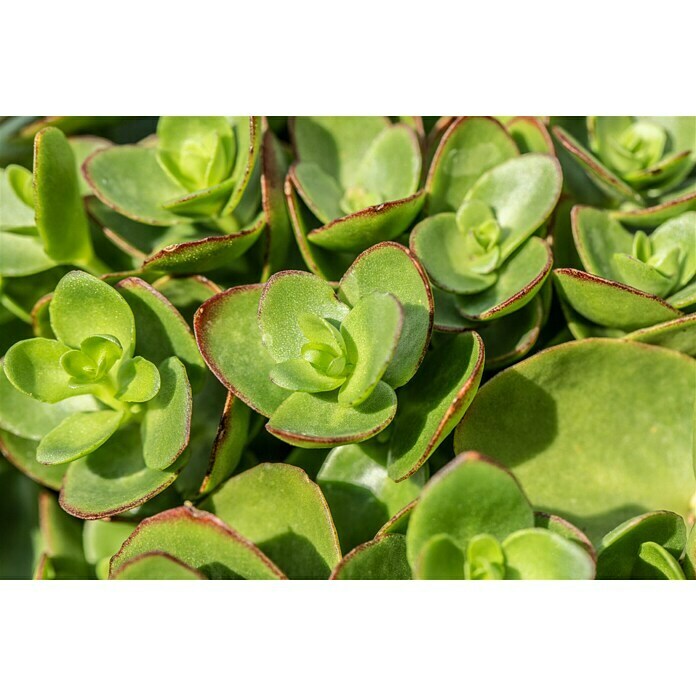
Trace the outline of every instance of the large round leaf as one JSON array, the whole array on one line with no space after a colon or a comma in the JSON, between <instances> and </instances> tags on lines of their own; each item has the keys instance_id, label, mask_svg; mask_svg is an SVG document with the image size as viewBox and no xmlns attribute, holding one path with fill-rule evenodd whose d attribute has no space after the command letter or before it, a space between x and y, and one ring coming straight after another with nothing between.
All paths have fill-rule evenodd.
<instances>
[{"instance_id":1,"label":"large round leaf","mask_svg":"<svg viewBox=\"0 0 696 696\"><path fill-rule=\"evenodd\" d=\"M286 576L253 544L212 514L189 507L179 507L161 513L142 521L111 561L111 576L118 574L124 565L141 554L159 551L172 556L211 579L281 579Z\"/></svg>"},{"instance_id":2,"label":"large round leaf","mask_svg":"<svg viewBox=\"0 0 696 696\"><path fill-rule=\"evenodd\" d=\"M252 469L233 477L207 500L205 507L258 546L289 578L326 579L341 556L337 534L326 502L318 486L299 468L285 464L261 464Z\"/></svg>"},{"instance_id":3,"label":"large round leaf","mask_svg":"<svg viewBox=\"0 0 696 696\"><path fill-rule=\"evenodd\" d=\"M551 348L508 369L493 378L483 388L455 431L455 451L475 449L513 469L534 506L569 519L595 541L629 517L657 509L671 510L686 517L696 484L692 449L696 392L696 361L676 352L637 343L592 338Z\"/></svg>"}]
</instances>

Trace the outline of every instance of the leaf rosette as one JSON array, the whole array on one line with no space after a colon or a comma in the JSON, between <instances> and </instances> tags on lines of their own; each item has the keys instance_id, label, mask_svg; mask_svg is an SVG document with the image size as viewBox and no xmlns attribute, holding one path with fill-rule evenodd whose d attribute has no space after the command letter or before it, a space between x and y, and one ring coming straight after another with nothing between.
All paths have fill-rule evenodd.
<instances>
[{"instance_id":1,"label":"leaf rosette","mask_svg":"<svg viewBox=\"0 0 696 696\"><path fill-rule=\"evenodd\" d=\"M552 259L550 247L538 233L551 214L560 196L562 179L558 161L548 152L521 152L516 141L500 122L490 118L464 117L454 122L443 137L434 156L426 182L428 216L415 227L410 238L411 249L422 262L438 291L436 295L436 327L446 331L461 331L506 317L522 309L534 299L551 271ZM534 317L513 328L520 339L533 328Z\"/></svg>"},{"instance_id":2,"label":"leaf rosette","mask_svg":"<svg viewBox=\"0 0 696 696\"><path fill-rule=\"evenodd\" d=\"M400 479L415 472L452 428L473 397L480 377L483 358L481 342L473 336L455 337L449 347L453 357L446 370L436 369L443 356L426 354L432 326L432 298L426 276L415 258L402 246L387 241L362 253L340 281L337 291L325 280L304 272L288 271L275 274L265 285L235 287L207 301L196 314L195 329L201 352L213 372L235 395L270 420L265 428L277 437L299 447L324 448L363 441L378 435L394 421L390 434L389 474Z\"/></svg>"},{"instance_id":3,"label":"leaf rosette","mask_svg":"<svg viewBox=\"0 0 696 696\"><path fill-rule=\"evenodd\" d=\"M574 135L558 124L553 130L558 142L601 192L613 202L615 207L622 206L622 211L617 215L648 217L662 221L666 216L696 207L696 191L691 176L696 165L696 118L692 116L666 117L597 116L587 117L584 129Z\"/></svg>"},{"instance_id":4,"label":"leaf rosette","mask_svg":"<svg viewBox=\"0 0 696 696\"><path fill-rule=\"evenodd\" d=\"M54 338L38 337L15 343L4 357L0 385L3 395L0 411L3 445L13 461L36 479L61 491L61 505L70 512L79 517L103 517L138 506L174 481L189 438L192 394L190 380L198 387L205 370L190 330L173 306L153 288L137 278L124 281L116 288L81 271L72 271L59 282L49 304L50 326Z\"/></svg>"}]
</instances>

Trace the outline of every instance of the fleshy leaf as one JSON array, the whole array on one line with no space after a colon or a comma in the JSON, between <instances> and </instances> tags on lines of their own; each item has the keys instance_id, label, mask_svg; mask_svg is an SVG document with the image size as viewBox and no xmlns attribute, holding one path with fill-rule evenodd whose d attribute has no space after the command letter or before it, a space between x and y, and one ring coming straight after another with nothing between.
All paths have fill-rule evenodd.
<instances>
[{"instance_id":1,"label":"fleshy leaf","mask_svg":"<svg viewBox=\"0 0 696 696\"><path fill-rule=\"evenodd\" d=\"M556 286L562 298L577 312L585 318L599 325L631 331L679 318L681 313L660 298L619 283L573 269L556 269L553 275Z\"/></svg>"},{"instance_id":2,"label":"fleshy leaf","mask_svg":"<svg viewBox=\"0 0 696 696\"><path fill-rule=\"evenodd\" d=\"M578 544L548 530L540 528L518 530L508 537L502 543L506 561L506 579L535 580L592 580L595 575L595 564L590 555Z\"/></svg>"},{"instance_id":3,"label":"fleshy leaf","mask_svg":"<svg viewBox=\"0 0 696 696\"><path fill-rule=\"evenodd\" d=\"M309 273L297 271L285 271L274 275L268 282L265 287L259 303L258 320L264 346L277 363L301 356L301 348L307 341L298 321L300 314L311 314L340 323L347 316L348 308L336 298L333 288L325 281Z\"/></svg>"},{"instance_id":4,"label":"fleshy leaf","mask_svg":"<svg viewBox=\"0 0 696 696\"><path fill-rule=\"evenodd\" d=\"M500 244L502 258L506 258L526 240L550 215L559 199L562 186L562 176L559 163L555 158L547 155L531 153L511 159L486 172L466 193L466 200L478 200L487 204L494 212L502 233Z\"/></svg>"},{"instance_id":5,"label":"fleshy leaf","mask_svg":"<svg viewBox=\"0 0 696 696\"><path fill-rule=\"evenodd\" d=\"M390 478L399 481L410 476L424 464L436 448L453 429L475 396L483 372L484 362L484 351L482 341L475 332L443 337L435 348L430 351L415 378L399 392L397 413L391 431L388 461L388 470Z\"/></svg>"},{"instance_id":6,"label":"fleshy leaf","mask_svg":"<svg viewBox=\"0 0 696 696\"><path fill-rule=\"evenodd\" d=\"M135 339L135 325L132 311L119 293L106 283L82 271L72 271L63 277L56 288L49 309L52 328L59 341L74 349L79 348L84 340L95 335L107 335L115 337L121 345L125 356L132 356Z\"/></svg>"},{"instance_id":7,"label":"fleshy leaf","mask_svg":"<svg viewBox=\"0 0 696 696\"><path fill-rule=\"evenodd\" d=\"M50 489L60 490L64 475L70 465L59 465L48 467L38 462L36 456L36 452L38 445L37 441L23 438L6 431L0 431L0 450L5 458L30 479Z\"/></svg>"},{"instance_id":8,"label":"fleshy leaf","mask_svg":"<svg viewBox=\"0 0 696 696\"><path fill-rule=\"evenodd\" d=\"M21 392L40 401L52 404L71 397L86 393L89 387L84 386L70 386L71 378L61 365L61 359L70 349L55 340L43 338L34 338L15 343L8 351L4 359L4 372L11 384Z\"/></svg>"},{"instance_id":9,"label":"fleshy leaf","mask_svg":"<svg viewBox=\"0 0 696 696\"><path fill-rule=\"evenodd\" d=\"M132 426L117 431L111 438L107 447L101 447L85 457L71 464L64 479L60 500L61 506L72 515L84 519L94 519L110 517L143 504L173 483L177 476L177 470L160 471L146 467L143 459L142 444L139 428Z\"/></svg>"},{"instance_id":10,"label":"fleshy leaf","mask_svg":"<svg viewBox=\"0 0 696 696\"><path fill-rule=\"evenodd\" d=\"M595 542L628 517L654 510L670 510L686 517L696 481L693 464L694 410L696 395L696 361L679 353L639 343L602 339L569 342L549 349L494 376L480 391L455 431L455 452L474 449L511 467L536 509L559 514L577 526Z\"/></svg>"},{"instance_id":11,"label":"fleshy leaf","mask_svg":"<svg viewBox=\"0 0 696 696\"><path fill-rule=\"evenodd\" d=\"M667 580L680 580L685 579L684 573L678 562L671 553L655 542L647 541L641 545L638 556L638 561L634 570L634 579Z\"/></svg>"},{"instance_id":12,"label":"fleshy leaf","mask_svg":"<svg viewBox=\"0 0 696 696\"><path fill-rule=\"evenodd\" d=\"M423 490L419 501L412 514L407 534L408 557L411 564L415 563L428 540L439 534L448 534L461 549L465 549L471 538L479 534L489 534L501 541L513 532L534 526L534 517L530 504L515 478L510 472L475 452L467 452L456 458L430 480Z\"/></svg>"},{"instance_id":13,"label":"fleshy leaf","mask_svg":"<svg viewBox=\"0 0 696 696\"><path fill-rule=\"evenodd\" d=\"M445 533L438 533L426 540L422 546L415 562L415 575L417 579L438 580L464 580L465 557L460 547L451 536Z\"/></svg>"},{"instance_id":14,"label":"fleshy leaf","mask_svg":"<svg viewBox=\"0 0 696 696\"><path fill-rule=\"evenodd\" d=\"M517 156L519 152L513 140L500 123L494 119L483 117L460 117L450 126L440 142L431 164L426 187L428 194L428 214L432 215L440 212L455 211L459 206L470 189L482 174L500 164Z\"/></svg>"},{"instance_id":15,"label":"fleshy leaf","mask_svg":"<svg viewBox=\"0 0 696 696\"><path fill-rule=\"evenodd\" d=\"M630 579L633 575L634 569L638 561L642 544L648 541L657 543L679 560L686 543L687 533L683 518L674 512L666 511L656 511L644 514L626 521L603 537L599 550L597 568L597 579Z\"/></svg>"},{"instance_id":16,"label":"fleshy leaf","mask_svg":"<svg viewBox=\"0 0 696 696\"><path fill-rule=\"evenodd\" d=\"M532 300L552 270L552 253L547 242L537 237L532 237L499 269L497 282L487 289L474 295L457 295L457 306L461 314L468 320L486 321L503 317L519 309Z\"/></svg>"},{"instance_id":17,"label":"fleshy leaf","mask_svg":"<svg viewBox=\"0 0 696 696\"><path fill-rule=\"evenodd\" d=\"M312 393L331 391L341 386L346 379L342 377L333 377L325 375L313 365L303 358L292 358L275 365L270 370L269 377L273 383L289 391L301 391Z\"/></svg>"},{"instance_id":18,"label":"fleshy leaf","mask_svg":"<svg viewBox=\"0 0 696 696\"><path fill-rule=\"evenodd\" d=\"M533 117L516 117L505 124L507 130L513 138L521 153L529 153L534 152L555 155L553 141L544 124L540 119Z\"/></svg>"},{"instance_id":19,"label":"fleshy leaf","mask_svg":"<svg viewBox=\"0 0 696 696\"><path fill-rule=\"evenodd\" d=\"M55 261L46 254L42 241L37 237L29 235L0 231L0 247L2 254L0 258L0 276L10 277L31 275L55 266Z\"/></svg>"},{"instance_id":20,"label":"fleshy leaf","mask_svg":"<svg viewBox=\"0 0 696 696\"><path fill-rule=\"evenodd\" d=\"M330 579L335 580L410 580L412 576L406 555L406 544L404 536L399 534L393 534L367 542L356 548L344 557L334 569Z\"/></svg>"},{"instance_id":21,"label":"fleshy leaf","mask_svg":"<svg viewBox=\"0 0 696 696\"><path fill-rule=\"evenodd\" d=\"M369 249L359 256L347 271L341 280L338 293L339 299L354 307L361 298L374 292L386 292L394 295L402 306L404 317L400 340L395 353L383 377L384 381L395 389L408 382L415 373L424 357L430 338L433 316L433 299L425 272L413 254L403 246L392 242L386 242Z\"/></svg>"},{"instance_id":22,"label":"fleshy leaf","mask_svg":"<svg viewBox=\"0 0 696 696\"><path fill-rule=\"evenodd\" d=\"M64 464L73 461L90 453L103 445L114 433L118 428L121 422L123 414L112 410L104 410L87 413L75 413L69 416L42 438L37 449L37 461L47 465Z\"/></svg>"},{"instance_id":23,"label":"fleshy leaf","mask_svg":"<svg viewBox=\"0 0 696 696\"><path fill-rule=\"evenodd\" d=\"M123 564L111 579L116 580L196 580L205 579L204 575L198 571L191 568L172 556L161 551L152 551L138 556Z\"/></svg>"},{"instance_id":24,"label":"fleshy leaf","mask_svg":"<svg viewBox=\"0 0 696 696\"><path fill-rule=\"evenodd\" d=\"M118 553L113 557L111 565L111 576L118 574L126 563L142 554L157 551L169 554L211 579L281 579L286 576L253 544L212 514L189 507L180 507L168 510L143 521L126 541Z\"/></svg>"},{"instance_id":25,"label":"fleshy leaf","mask_svg":"<svg viewBox=\"0 0 696 696\"><path fill-rule=\"evenodd\" d=\"M233 477L211 496L204 506L259 547L289 578L326 579L341 556L338 539L327 504L318 486L309 479L304 471L286 464L262 464Z\"/></svg>"},{"instance_id":26,"label":"fleshy leaf","mask_svg":"<svg viewBox=\"0 0 696 696\"><path fill-rule=\"evenodd\" d=\"M397 348L403 325L403 311L400 304L393 295L376 292L361 298L348 314L341 325L341 333L346 345L348 362L354 367L339 390L338 399L339 405L351 407L362 403L370 396L384 374Z\"/></svg>"},{"instance_id":27,"label":"fleshy leaf","mask_svg":"<svg viewBox=\"0 0 696 696\"><path fill-rule=\"evenodd\" d=\"M204 494L212 492L231 475L241 461L248 434L251 411L242 400L228 392L223 412L210 456L210 461L208 469L201 485L200 493Z\"/></svg>"},{"instance_id":28,"label":"fleshy leaf","mask_svg":"<svg viewBox=\"0 0 696 696\"><path fill-rule=\"evenodd\" d=\"M342 195L342 190L338 182L321 168L316 162L306 161L300 161L291 168L291 176L306 203L313 213L324 225L335 219L343 217L345 213L340 206L340 202Z\"/></svg>"},{"instance_id":29,"label":"fleshy leaf","mask_svg":"<svg viewBox=\"0 0 696 696\"><path fill-rule=\"evenodd\" d=\"M264 285L248 285L233 288L212 298L203 304L195 316L195 332L200 350L209 368L226 387L252 408L266 416L270 416L287 397L288 392L272 383L268 376L275 362L262 343L257 317L259 303Z\"/></svg>"},{"instance_id":30,"label":"fleshy leaf","mask_svg":"<svg viewBox=\"0 0 696 696\"><path fill-rule=\"evenodd\" d=\"M346 552L373 538L390 519L417 498L426 478L423 471L399 483L392 482L387 473L387 448L372 441L358 445L348 445L332 449L315 478L327 501L338 532L342 550Z\"/></svg>"},{"instance_id":31,"label":"fleshy leaf","mask_svg":"<svg viewBox=\"0 0 696 696\"><path fill-rule=\"evenodd\" d=\"M162 204L167 201L178 199L186 195L188 191L168 175L158 162L156 149L132 145L125 145L97 151L85 161L83 172L93 192L103 203L117 212L131 219L150 225L167 226L186 221L186 218L165 209Z\"/></svg>"},{"instance_id":32,"label":"fleshy leaf","mask_svg":"<svg viewBox=\"0 0 696 696\"><path fill-rule=\"evenodd\" d=\"M136 357L122 364L119 370L118 376L120 388L115 397L122 401L139 403L148 401L156 395L160 388L160 375L155 365L141 356Z\"/></svg>"},{"instance_id":33,"label":"fleshy leaf","mask_svg":"<svg viewBox=\"0 0 696 696\"><path fill-rule=\"evenodd\" d=\"M626 335L626 339L660 346L682 352L696 358L696 313L632 332Z\"/></svg>"},{"instance_id":34,"label":"fleshy leaf","mask_svg":"<svg viewBox=\"0 0 696 696\"><path fill-rule=\"evenodd\" d=\"M56 261L78 265L91 262L94 256L87 218L83 207L74 154L64 134L56 128L50 127L41 131L36 135L34 143L34 180L36 224L47 255Z\"/></svg>"},{"instance_id":35,"label":"fleshy leaf","mask_svg":"<svg viewBox=\"0 0 696 696\"><path fill-rule=\"evenodd\" d=\"M158 370L161 380L161 384L156 396L147 402L142 424L143 459L148 468L159 470L167 469L182 453L189 441L191 422L192 400L191 389L184 364L177 358L173 356L160 363Z\"/></svg>"},{"instance_id":36,"label":"fleshy leaf","mask_svg":"<svg viewBox=\"0 0 696 696\"><path fill-rule=\"evenodd\" d=\"M277 409L266 426L267 430L278 438L296 446L304 447L327 448L339 445L364 441L382 431L392 420L396 411L397 400L394 391L383 382L379 382L367 400L354 407L343 407L337 401L337 392L314 394L299 392L292 393Z\"/></svg>"},{"instance_id":37,"label":"fleshy leaf","mask_svg":"<svg viewBox=\"0 0 696 696\"><path fill-rule=\"evenodd\" d=\"M95 567L95 572L98 579L107 579L109 574L109 566L112 556L119 550L123 543L130 535L137 526L137 522L118 520L107 519L103 520L86 520L83 524L83 547L86 560Z\"/></svg>"},{"instance_id":38,"label":"fleshy leaf","mask_svg":"<svg viewBox=\"0 0 696 696\"><path fill-rule=\"evenodd\" d=\"M39 440L68 416L76 412L86 412L96 409L96 404L91 396L84 396L69 398L54 404L39 402L15 388L6 376L4 370L0 369L0 428L9 431L18 436L24 438Z\"/></svg>"}]
</instances>

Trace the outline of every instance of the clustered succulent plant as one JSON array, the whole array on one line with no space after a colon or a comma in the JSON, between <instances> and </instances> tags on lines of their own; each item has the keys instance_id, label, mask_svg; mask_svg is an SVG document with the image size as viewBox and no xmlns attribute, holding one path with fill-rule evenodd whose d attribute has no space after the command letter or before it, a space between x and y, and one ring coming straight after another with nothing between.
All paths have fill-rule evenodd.
<instances>
[{"instance_id":1,"label":"clustered succulent plant","mask_svg":"<svg viewBox=\"0 0 696 696\"><path fill-rule=\"evenodd\" d=\"M610 117L217 117L3 119L0 125L0 572L2 578L78 579L696 579L696 118Z\"/></svg>"}]
</instances>

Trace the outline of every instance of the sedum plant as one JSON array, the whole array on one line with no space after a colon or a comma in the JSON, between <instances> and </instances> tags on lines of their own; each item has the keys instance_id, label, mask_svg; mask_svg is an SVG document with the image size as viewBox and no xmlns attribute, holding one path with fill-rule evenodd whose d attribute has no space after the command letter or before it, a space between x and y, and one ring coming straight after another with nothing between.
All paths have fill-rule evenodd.
<instances>
[{"instance_id":1,"label":"sedum plant","mask_svg":"<svg viewBox=\"0 0 696 696\"><path fill-rule=\"evenodd\" d=\"M670 117L587 116L585 127L577 138L560 125L554 126L554 132L559 143L581 167L595 185L616 205L625 205L628 209L664 206L669 203L692 207L696 197L693 182L688 180L696 165L696 119L690 116Z\"/></svg>"},{"instance_id":2,"label":"sedum plant","mask_svg":"<svg viewBox=\"0 0 696 696\"><path fill-rule=\"evenodd\" d=\"M67 117L0 119L0 578L153 580L258 579L374 580L481 579L696 579L696 463L693 450L696 407L696 193L693 188L696 118L574 117Z\"/></svg>"},{"instance_id":3,"label":"sedum plant","mask_svg":"<svg viewBox=\"0 0 696 696\"><path fill-rule=\"evenodd\" d=\"M478 117L456 119L444 135L433 158L426 183L428 216L414 227L410 237L410 247L423 264L436 288L436 326L444 330L482 329L522 309L534 300L551 271L552 256L549 244L538 234L560 197L562 176L559 164L552 155L544 152L521 152L512 134L497 120ZM506 321L508 331L515 333L541 322L544 311L537 305L518 326ZM505 354L493 336L491 342L496 348L491 355L503 363Z\"/></svg>"}]
</instances>

